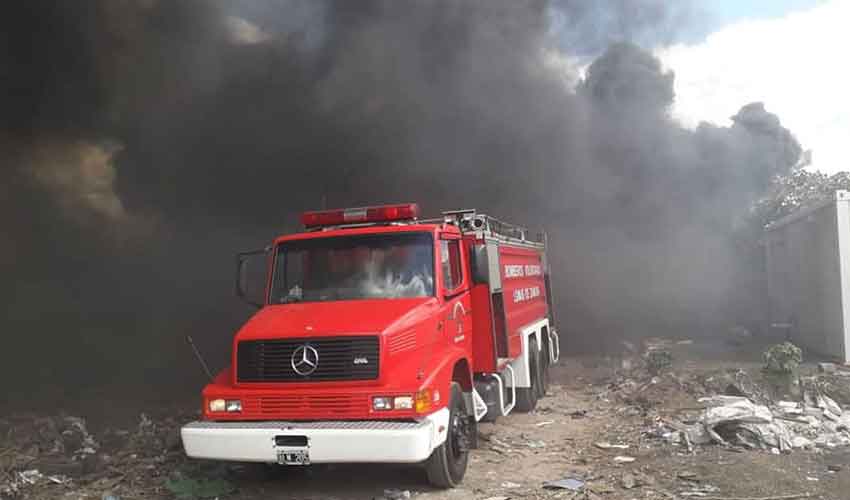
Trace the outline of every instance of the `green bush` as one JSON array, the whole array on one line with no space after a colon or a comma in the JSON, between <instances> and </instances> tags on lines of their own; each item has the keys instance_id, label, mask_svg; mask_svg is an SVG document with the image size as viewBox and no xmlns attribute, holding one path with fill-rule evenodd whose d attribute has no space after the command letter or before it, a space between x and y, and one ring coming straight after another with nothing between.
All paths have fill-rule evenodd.
<instances>
[{"instance_id":1,"label":"green bush","mask_svg":"<svg viewBox=\"0 0 850 500\"><path fill-rule=\"evenodd\" d=\"M784 342L772 346L764 352L763 356L765 364L764 369L766 372L774 374L795 374L802 360L802 350L791 342Z\"/></svg>"}]
</instances>

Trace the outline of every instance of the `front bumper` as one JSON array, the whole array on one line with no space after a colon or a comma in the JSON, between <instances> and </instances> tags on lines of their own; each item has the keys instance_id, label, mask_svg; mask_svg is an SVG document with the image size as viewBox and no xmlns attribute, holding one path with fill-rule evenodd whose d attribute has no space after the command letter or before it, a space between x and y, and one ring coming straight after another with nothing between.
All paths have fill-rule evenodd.
<instances>
[{"instance_id":1,"label":"front bumper","mask_svg":"<svg viewBox=\"0 0 850 500\"><path fill-rule=\"evenodd\" d=\"M449 410L444 408L416 422L376 421L332 421L298 422L269 421L253 422L223 422L203 421L191 422L181 429L183 444L188 456L194 458L233 461L274 463L278 461L278 454L284 447L276 445L276 436L303 436L307 438L307 449L311 463L344 463L367 462L406 463L421 462L429 457L433 450L445 441L449 418Z\"/></svg>"}]
</instances>

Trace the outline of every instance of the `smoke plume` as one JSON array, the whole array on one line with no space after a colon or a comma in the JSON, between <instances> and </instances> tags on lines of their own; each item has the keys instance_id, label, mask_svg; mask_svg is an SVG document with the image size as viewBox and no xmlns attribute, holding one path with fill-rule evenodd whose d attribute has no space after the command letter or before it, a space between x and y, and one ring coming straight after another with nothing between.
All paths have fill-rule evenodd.
<instances>
[{"instance_id":1,"label":"smoke plume","mask_svg":"<svg viewBox=\"0 0 850 500\"><path fill-rule=\"evenodd\" d=\"M788 171L800 153L799 144L760 103L744 106L728 128L704 124L692 131L670 118L674 76L650 53L629 42L663 42L688 15L687 9L672 11L656 1L619 2L521 1L236 1L106 0L81 3L34 1L5 4L0 19L0 176L0 220L7 233L0 268L5 279L0 318L5 340L0 371L10 388L2 394L39 400L79 394L120 394L132 382L146 398L176 389L193 390L203 381L182 339L190 333L218 366L225 362L232 332L251 311L230 297L233 252L267 243L275 234L296 229L297 213L307 209L417 200L427 212L472 207L508 220L546 228L551 237L560 328L568 348L604 347L604 342L656 333L707 334L731 322L753 320L735 304L753 292L736 278L747 264L736 246L736 232L751 202L776 174ZM575 62L595 56L585 71Z\"/></svg>"}]
</instances>

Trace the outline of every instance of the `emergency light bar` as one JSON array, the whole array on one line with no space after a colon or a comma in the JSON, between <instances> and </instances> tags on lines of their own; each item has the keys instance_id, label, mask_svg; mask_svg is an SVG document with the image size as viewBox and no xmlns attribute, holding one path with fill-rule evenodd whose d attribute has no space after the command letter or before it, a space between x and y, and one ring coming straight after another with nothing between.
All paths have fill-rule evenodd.
<instances>
[{"instance_id":1,"label":"emergency light bar","mask_svg":"<svg viewBox=\"0 0 850 500\"><path fill-rule=\"evenodd\" d=\"M416 203L388 205L379 206L304 212L301 217L302 224L308 228L322 226L327 226L357 223L387 222L416 219L419 214L419 208Z\"/></svg>"}]
</instances>

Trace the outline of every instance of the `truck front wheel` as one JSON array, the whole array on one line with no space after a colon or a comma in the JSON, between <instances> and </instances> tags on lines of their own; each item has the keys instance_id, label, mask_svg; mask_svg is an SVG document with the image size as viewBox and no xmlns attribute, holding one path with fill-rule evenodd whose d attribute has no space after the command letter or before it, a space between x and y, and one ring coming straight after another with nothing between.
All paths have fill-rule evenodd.
<instances>
[{"instance_id":1,"label":"truck front wheel","mask_svg":"<svg viewBox=\"0 0 850 500\"><path fill-rule=\"evenodd\" d=\"M450 389L451 398L449 404L450 413L446 439L439 447L434 450L425 465L429 482L436 487L445 488L452 488L460 484L466 472L471 441L472 427L466 409L461 388L458 383L452 381Z\"/></svg>"}]
</instances>

